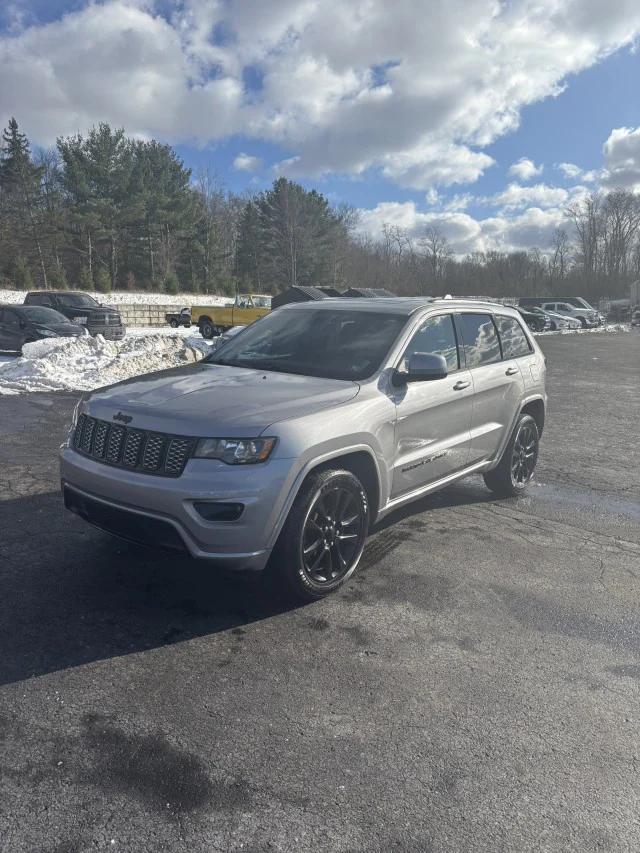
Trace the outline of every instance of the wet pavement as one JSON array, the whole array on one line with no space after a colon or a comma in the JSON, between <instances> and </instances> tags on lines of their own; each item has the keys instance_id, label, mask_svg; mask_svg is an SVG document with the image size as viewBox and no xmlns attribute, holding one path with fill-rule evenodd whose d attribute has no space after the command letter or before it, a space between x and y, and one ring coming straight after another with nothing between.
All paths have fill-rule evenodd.
<instances>
[{"instance_id":1,"label":"wet pavement","mask_svg":"<svg viewBox=\"0 0 640 853\"><path fill-rule=\"evenodd\" d=\"M75 401L73 394L0 397L0 852L79 853L96 850L171 851L637 851L640 847L639 731L640 727L640 446L640 333L607 335L549 337L540 341L548 359L550 401L536 484L522 500L495 501L480 480L468 480L394 514L371 536L360 571L337 595L317 604L293 609L261 585L219 576L205 565L114 541L61 510L55 454Z\"/></svg>"}]
</instances>

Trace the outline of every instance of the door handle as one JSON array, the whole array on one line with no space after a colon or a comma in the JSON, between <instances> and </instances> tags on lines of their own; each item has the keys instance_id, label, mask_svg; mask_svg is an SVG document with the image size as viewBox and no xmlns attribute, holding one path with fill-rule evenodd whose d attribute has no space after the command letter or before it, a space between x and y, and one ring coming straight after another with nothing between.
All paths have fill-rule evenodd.
<instances>
[{"instance_id":1,"label":"door handle","mask_svg":"<svg viewBox=\"0 0 640 853\"><path fill-rule=\"evenodd\" d=\"M454 390L461 390L466 388L470 386L470 381L466 380L459 380L454 384L453 389Z\"/></svg>"},{"instance_id":2,"label":"door handle","mask_svg":"<svg viewBox=\"0 0 640 853\"><path fill-rule=\"evenodd\" d=\"M516 366L509 366L505 372L506 375L509 376L514 375L518 373L518 367Z\"/></svg>"}]
</instances>

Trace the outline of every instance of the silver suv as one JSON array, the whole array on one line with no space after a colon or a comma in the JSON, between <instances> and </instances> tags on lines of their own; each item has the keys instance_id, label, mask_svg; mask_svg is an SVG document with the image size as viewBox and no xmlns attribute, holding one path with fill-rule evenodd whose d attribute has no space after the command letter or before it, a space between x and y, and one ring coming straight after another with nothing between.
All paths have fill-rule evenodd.
<instances>
[{"instance_id":1,"label":"silver suv","mask_svg":"<svg viewBox=\"0 0 640 853\"><path fill-rule=\"evenodd\" d=\"M61 448L62 485L66 507L100 528L135 541L172 547L229 567L271 570L299 599L314 600L334 590L356 570L370 525L397 508L472 473L481 473L488 487L501 496L521 494L534 473L545 415L545 359L516 310L493 303L424 298L342 299L284 306L248 327L198 363L143 376L92 392L78 404L67 442Z\"/></svg>"}]
</instances>

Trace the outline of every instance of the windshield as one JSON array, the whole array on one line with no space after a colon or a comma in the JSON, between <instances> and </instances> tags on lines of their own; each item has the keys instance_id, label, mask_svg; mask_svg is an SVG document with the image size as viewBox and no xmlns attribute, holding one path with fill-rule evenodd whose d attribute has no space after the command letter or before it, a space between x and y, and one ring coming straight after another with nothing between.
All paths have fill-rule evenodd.
<instances>
[{"instance_id":1,"label":"windshield","mask_svg":"<svg viewBox=\"0 0 640 853\"><path fill-rule=\"evenodd\" d=\"M46 324L69 324L70 321L62 314L50 308L35 306L25 306L20 310L20 315L31 322Z\"/></svg>"},{"instance_id":2,"label":"windshield","mask_svg":"<svg viewBox=\"0 0 640 853\"><path fill-rule=\"evenodd\" d=\"M238 336L223 345L203 361L208 363L345 380L361 380L370 376L378 369L407 320L406 316L369 311L345 310L295 309L274 312L248 327Z\"/></svg>"},{"instance_id":3,"label":"windshield","mask_svg":"<svg viewBox=\"0 0 640 853\"><path fill-rule=\"evenodd\" d=\"M253 306L261 308L271 308L271 297L267 296L252 296Z\"/></svg>"},{"instance_id":4,"label":"windshield","mask_svg":"<svg viewBox=\"0 0 640 853\"><path fill-rule=\"evenodd\" d=\"M78 293L74 293L70 294L62 294L57 297L60 304L66 307L93 308L99 307L98 302L94 299L86 294Z\"/></svg>"}]
</instances>

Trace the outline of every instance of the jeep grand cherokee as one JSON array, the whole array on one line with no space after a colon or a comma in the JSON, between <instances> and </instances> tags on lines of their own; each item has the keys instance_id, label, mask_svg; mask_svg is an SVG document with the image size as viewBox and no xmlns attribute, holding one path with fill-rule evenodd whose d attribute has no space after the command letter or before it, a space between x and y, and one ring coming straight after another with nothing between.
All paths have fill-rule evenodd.
<instances>
[{"instance_id":1,"label":"jeep grand cherokee","mask_svg":"<svg viewBox=\"0 0 640 853\"><path fill-rule=\"evenodd\" d=\"M334 590L356 570L370 525L396 508L470 474L482 474L488 487L500 495L520 495L534 474L545 413L545 360L517 311L494 303L420 298L342 299L284 306L243 330L198 364L168 369L95 391L78 404L68 439L61 449L61 472L65 506L100 528L134 540L173 547L226 566L270 570L301 599L314 600Z\"/></svg>"}]
</instances>

